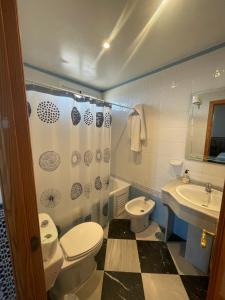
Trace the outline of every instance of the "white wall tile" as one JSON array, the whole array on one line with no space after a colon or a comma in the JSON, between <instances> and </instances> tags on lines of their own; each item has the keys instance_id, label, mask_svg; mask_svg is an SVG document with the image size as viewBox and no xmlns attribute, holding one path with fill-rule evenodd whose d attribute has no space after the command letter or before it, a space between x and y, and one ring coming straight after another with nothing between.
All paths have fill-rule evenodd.
<instances>
[{"instance_id":1,"label":"white wall tile","mask_svg":"<svg viewBox=\"0 0 225 300\"><path fill-rule=\"evenodd\" d=\"M140 157L139 161L135 160L133 155L129 148L129 142L126 130L127 117L130 112L113 111L112 142L112 146L113 152L111 165L113 174L139 184L159 191L167 181L173 179L175 175L169 164L170 159L181 159L183 162L183 169L190 169L191 178L201 181L209 181L219 186L223 186L225 175L225 166L218 165L185 160L185 147L187 131L189 111L191 103L191 97L192 93L219 88L225 86L225 72L217 80L213 76L216 69L225 69L225 48L216 51L158 73L127 84L112 90L106 92L104 96L106 100L133 106L139 103L143 103L146 117L147 139ZM175 82L176 88L171 88L172 82Z\"/></svg>"}]
</instances>

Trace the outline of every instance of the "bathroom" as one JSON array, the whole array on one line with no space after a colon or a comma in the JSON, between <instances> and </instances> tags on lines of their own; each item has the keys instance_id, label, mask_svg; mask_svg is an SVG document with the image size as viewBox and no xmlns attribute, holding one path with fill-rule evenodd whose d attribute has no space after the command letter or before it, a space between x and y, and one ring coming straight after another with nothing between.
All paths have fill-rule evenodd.
<instances>
[{"instance_id":1,"label":"bathroom","mask_svg":"<svg viewBox=\"0 0 225 300\"><path fill-rule=\"evenodd\" d=\"M0 164L1 183L0 214L1 244L0 299L100 300L121 299L177 299L225 299L224 281L225 267L224 259L225 199L223 192L225 173L225 40L224 0L192 0L84 0L48 1L22 0L12 1L0 0L8 67L6 74L12 83L12 101L2 101L0 109L2 118L0 150L4 164ZM8 121L15 125L15 148L4 142L7 137ZM16 182L10 194L10 182ZM1 99L7 94L2 87ZM32 247L24 247L29 242ZM14 40L13 48L10 39Z\"/></svg>"}]
</instances>

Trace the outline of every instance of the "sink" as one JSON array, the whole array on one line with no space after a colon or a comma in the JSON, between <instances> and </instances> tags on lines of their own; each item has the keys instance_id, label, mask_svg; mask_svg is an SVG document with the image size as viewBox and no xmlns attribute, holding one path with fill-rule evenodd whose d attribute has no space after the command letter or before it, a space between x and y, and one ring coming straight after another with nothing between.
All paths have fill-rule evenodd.
<instances>
[{"instance_id":1,"label":"sink","mask_svg":"<svg viewBox=\"0 0 225 300\"><path fill-rule=\"evenodd\" d=\"M177 194L187 201L195 205L205 209L211 211L219 212L220 210L222 199L222 192L218 191L219 190L212 189L212 190L211 194L205 191L205 187L197 185L190 184L186 184L184 185L177 185L176 190Z\"/></svg>"}]
</instances>

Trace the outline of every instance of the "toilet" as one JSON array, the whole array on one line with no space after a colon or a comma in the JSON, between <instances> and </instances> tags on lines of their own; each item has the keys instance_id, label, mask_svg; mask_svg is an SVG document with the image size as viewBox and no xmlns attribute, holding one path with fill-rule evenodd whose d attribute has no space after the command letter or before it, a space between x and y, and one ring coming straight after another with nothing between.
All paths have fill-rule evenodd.
<instances>
[{"instance_id":1,"label":"toilet","mask_svg":"<svg viewBox=\"0 0 225 300\"><path fill-rule=\"evenodd\" d=\"M46 291L50 290L54 284L54 289L57 294L64 294L72 292L76 292L79 288L92 274L95 271L96 267L95 257L99 251L103 242L103 230L101 226L94 222L86 222L75 226L65 234L58 241L58 233L55 224L49 215L42 212L39 216L39 220L42 250L46 285Z\"/></svg>"},{"instance_id":2,"label":"toilet","mask_svg":"<svg viewBox=\"0 0 225 300\"><path fill-rule=\"evenodd\" d=\"M125 205L125 209L131 221L131 231L135 233L140 232L146 229L149 225L149 217L155 206L155 202L153 200L149 199L146 200L144 196L142 196L134 199L130 201Z\"/></svg>"}]
</instances>

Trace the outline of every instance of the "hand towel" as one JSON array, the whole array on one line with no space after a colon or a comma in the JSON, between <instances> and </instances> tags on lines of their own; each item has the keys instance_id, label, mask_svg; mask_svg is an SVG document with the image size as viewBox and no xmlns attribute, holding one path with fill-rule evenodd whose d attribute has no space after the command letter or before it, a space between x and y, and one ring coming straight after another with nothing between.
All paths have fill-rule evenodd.
<instances>
[{"instance_id":1,"label":"hand towel","mask_svg":"<svg viewBox=\"0 0 225 300\"><path fill-rule=\"evenodd\" d=\"M131 113L128 118L128 133L131 143L131 150L135 152L141 152L143 140L144 142L146 139L146 131L144 114L142 105L136 105L134 108L134 112Z\"/></svg>"}]
</instances>

